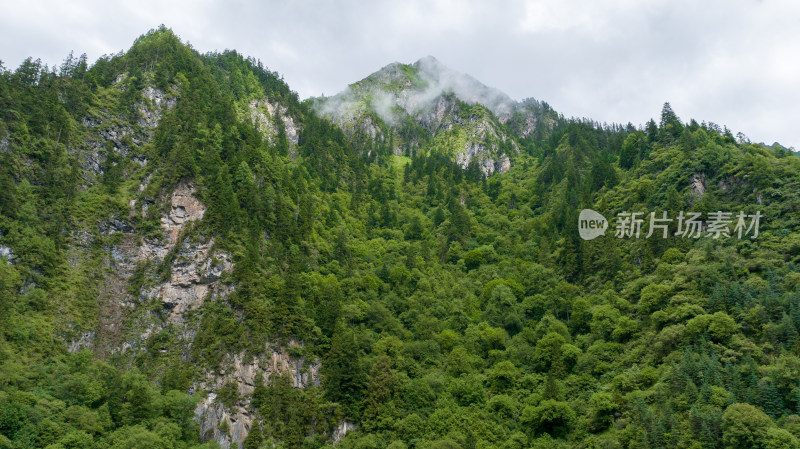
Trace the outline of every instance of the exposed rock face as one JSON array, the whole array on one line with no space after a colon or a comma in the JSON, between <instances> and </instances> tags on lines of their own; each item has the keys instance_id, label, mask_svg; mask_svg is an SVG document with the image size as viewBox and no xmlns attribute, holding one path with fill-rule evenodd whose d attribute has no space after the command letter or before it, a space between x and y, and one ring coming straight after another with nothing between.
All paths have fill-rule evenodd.
<instances>
[{"instance_id":1,"label":"exposed rock face","mask_svg":"<svg viewBox=\"0 0 800 449\"><path fill-rule=\"evenodd\" d=\"M15 256L13 251L10 247L0 244L0 258L5 259L6 263L11 264L13 263ZM2 239L3 235L0 231L0 239Z\"/></svg>"},{"instance_id":2,"label":"exposed rock face","mask_svg":"<svg viewBox=\"0 0 800 449\"><path fill-rule=\"evenodd\" d=\"M8 264L12 263L14 258L13 256L13 252L10 247L4 246L5 245L0 245L0 258L4 258Z\"/></svg>"},{"instance_id":3,"label":"exposed rock face","mask_svg":"<svg viewBox=\"0 0 800 449\"><path fill-rule=\"evenodd\" d=\"M351 139L360 139L363 135L381 144L387 143L391 132L394 154L401 154L406 148L416 152L421 143L417 137L398 132L411 121L425 129L432 139L431 148L449 153L463 169L475 160L485 175L505 172L510 166L509 154L520 150L513 137L506 134L502 125L516 112L524 107L496 89L485 86L470 76L450 70L431 57L426 57L411 65L392 63L333 97L317 99L314 104L317 111L339 125ZM531 118L530 133L537 122Z\"/></svg>"},{"instance_id":4,"label":"exposed rock face","mask_svg":"<svg viewBox=\"0 0 800 449\"><path fill-rule=\"evenodd\" d=\"M99 118L85 118L82 123L90 129L90 137L86 140L83 154L83 166L85 170L84 180L91 184L97 181L90 176L98 177L102 175L107 168L109 153L119 155L123 157L129 157L133 146L141 146L147 137L136 132L133 128L117 121L111 115Z\"/></svg>"},{"instance_id":5,"label":"exposed rock face","mask_svg":"<svg viewBox=\"0 0 800 449\"><path fill-rule=\"evenodd\" d=\"M4 136L0 139L0 152L6 152L10 150L9 143L9 139L10 135L7 131Z\"/></svg>"},{"instance_id":6,"label":"exposed rock face","mask_svg":"<svg viewBox=\"0 0 800 449\"><path fill-rule=\"evenodd\" d=\"M182 232L189 223L202 219L206 210L205 206L194 196L196 189L192 183L180 183L169 196L169 210L160 220L164 238L157 240L146 239L137 249L137 253L134 257L134 262L143 261L148 259L163 260L167 254L177 243ZM148 213L149 206L145 206L148 202L143 200L143 216Z\"/></svg>"},{"instance_id":7,"label":"exposed rock face","mask_svg":"<svg viewBox=\"0 0 800 449\"><path fill-rule=\"evenodd\" d=\"M162 262L171 250L177 251L170 267L170 278L141 292L143 298L160 298L165 311L169 312L167 323L183 323L186 312L199 307L207 297L216 297L228 295L232 288L220 282L224 274L232 271L233 265L229 254L213 251L214 241L200 242L188 239L183 241L180 247L175 249L182 233L189 223L202 219L206 210L205 206L194 195L195 189L192 184L182 183L170 194L170 211L161 218L161 225L165 239L161 241L145 241L138 249L137 262L148 260Z\"/></svg>"},{"instance_id":8,"label":"exposed rock face","mask_svg":"<svg viewBox=\"0 0 800 449\"><path fill-rule=\"evenodd\" d=\"M503 154L495 163L494 170L499 173L504 173L510 169L511 165L510 161L507 155Z\"/></svg>"},{"instance_id":9,"label":"exposed rock face","mask_svg":"<svg viewBox=\"0 0 800 449\"><path fill-rule=\"evenodd\" d=\"M200 306L207 297L216 297L225 296L233 289L219 282L224 274L232 271L233 266L228 255L224 253L218 253L212 257L213 240L205 243L200 243L185 241L181 246L171 266L171 280L158 284L142 294L147 298L160 298L165 311L170 311L167 323L182 323L186 313Z\"/></svg>"},{"instance_id":10,"label":"exposed rock face","mask_svg":"<svg viewBox=\"0 0 800 449\"><path fill-rule=\"evenodd\" d=\"M344 419L334 431L332 437L332 444L335 445L339 443L345 437L347 433L356 429L355 424L347 421Z\"/></svg>"},{"instance_id":11,"label":"exposed rock face","mask_svg":"<svg viewBox=\"0 0 800 449\"><path fill-rule=\"evenodd\" d=\"M500 129L499 123L486 112L477 114L461 110L461 105L453 96L442 96L437 101L432 109L421 116L420 121L434 136L460 133L460 138L455 141L464 143L456 149L456 162L465 170L473 160L477 162L483 174L489 176L496 172L503 173L510 168L510 161L507 154L500 148L499 144L509 142L508 146L514 152L518 152L519 148L514 140L505 135Z\"/></svg>"},{"instance_id":12,"label":"exposed rock face","mask_svg":"<svg viewBox=\"0 0 800 449\"><path fill-rule=\"evenodd\" d=\"M234 289L222 280L233 269L230 254L215 250L213 238L206 241L182 237L188 226L204 216L206 208L195 195L195 186L190 183L180 183L170 194L158 202L168 204L161 221L162 238L139 238L131 225L121 218L113 217L98 226L99 233L108 236L120 234L119 243L108 248L109 258L104 277L99 286L99 327L96 331L82 334L70 344L70 349L92 348L98 355L141 348L144 341L168 324L184 326L186 313L200 306L206 298L224 297ZM172 251L168 279L154 279L147 274L142 288L137 293L130 290L131 280L135 273L145 265L153 269L164 263ZM141 302L158 298L162 304L161 313L146 312L132 330L129 320L133 313L142 313ZM90 234L73 236L79 247L89 248L94 241ZM141 199L143 215L148 214L149 204L157 204L152 200ZM136 213L136 201L130 203L131 215ZM192 334L186 329L182 329L183 334Z\"/></svg>"},{"instance_id":13,"label":"exposed rock face","mask_svg":"<svg viewBox=\"0 0 800 449\"><path fill-rule=\"evenodd\" d=\"M267 346L266 351L250 360L246 359L243 353L230 356L222 365L230 368L217 374L207 373L206 380L197 385L196 389L210 391L207 397L199 402L195 410L196 419L200 422L202 440L207 441L212 439L216 441L224 448L236 447L241 448L244 440L247 436L253 423L253 417L250 407L250 399L258 379L269 386L271 374L290 376L293 388L304 388L312 385L318 386L320 381L319 374L320 364L318 360L308 361L303 357L295 358L288 355L285 348L274 350ZM218 401L215 392L229 382L234 382L238 387L241 401L228 410ZM294 342L290 342L290 346L299 346ZM227 432L222 431L220 427L227 428Z\"/></svg>"},{"instance_id":14,"label":"exposed rock face","mask_svg":"<svg viewBox=\"0 0 800 449\"><path fill-rule=\"evenodd\" d=\"M692 193L698 197L702 197L705 193L707 189L707 183L705 175L701 173L702 174L693 174L691 178L690 184Z\"/></svg>"},{"instance_id":15,"label":"exposed rock face","mask_svg":"<svg viewBox=\"0 0 800 449\"><path fill-rule=\"evenodd\" d=\"M501 91L483 84L471 76L453 70L445 66L432 56L425 56L412 65L424 79L431 80L429 89L435 89L441 92L452 92L462 101L470 105L479 104L485 106L503 122L508 119L516 104L510 97Z\"/></svg>"},{"instance_id":16,"label":"exposed rock face","mask_svg":"<svg viewBox=\"0 0 800 449\"><path fill-rule=\"evenodd\" d=\"M84 171L84 181L88 184L96 183L96 178L103 175L109 164L117 164L109 161L109 154L118 155L132 160L142 165L146 164L146 159L135 150L151 139L160 119L165 111L174 107L177 103L177 97L168 95L153 86L148 86L143 89L142 94L144 101L136 106L139 116L135 124L106 110L98 115L84 118L83 123L89 130L89 135L80 151L81 158ZM124 88L121 84L125 77L119 77L116 82L116 88L120 90Z\"/></svg>"},{"instance_id":17,"label":"exposed rock face","mask_svg":"<svg viewBox=\"0 0 800 449\"><path fill-rule=\"evenodd\" d=\"M528 98L516 104L516 105L509 120L501 120L507 125L509 130L518 137L525 138L531 136L535 131L540 130L545 133L553 130L557 122L558 116L546 103L540 102L532 98Z\"/></svg>"},{"instance_id":18,"label":"exposed rock face","mask_svg":"<svg viewBox=\"0 0 800 449\"><path fill-rule=\"evenodd\" d=\"M124 324L121 318L113 319L114 312L119 317L125 316L124 310L134 310L141 300L159 299L166 314L162 322L150 316L135 328L135 337L117 345L124 352L142 350L144 342L168 324L189 346L196 332L186 320L187 313L203 304L204 300L226 298L233 290L233 286L224 282L225 276L233 270L231 255L214 249L214 240L202 241L185 237L186 230L194 222L203 218L206 208L195 195L195 186L189 182L178 185L164 201L169 205L160 220L163 238L154 240L146 239L137 244L130 225L119 219L112 219L100 225L101 232L108 234L120 232L127 236L111 252L113 269L106 282L107 291L102 302L106 304L107 311L101 321L106 323L105 333L119 333ZM229 355L222 363L223 369L218 373L207 372L203 381L194 384L193 391L209 391L208 396L198 403L195 413L201 428L201 437L205 440L216 440L223 448L240 447L248 434L253 422L250 399L258 379L268 386L271 374L290 375L292 386L300 388L319 384L319 361L290 356L285 348L274 349L268 346L256 357L246 358L244 354ZM130 279L139 264L148 261L155 265L163 263L172 254L169 278L144 288L139 293L139 298L132 297L127 291ZM230 381L238 386L241 401L227 409L217 399L216 392ZM76 350L90 345L95 334L84 334L72 343L70 350ZM137 205L134 201L130 206L133 214ZM295 342L290 342L289 346L300 346Z\"/></svg>"},{"instance_id":19,"label":"exposed rock face","mask_svg":"<svg viewBox=\"0 0 800 449\"><path fill-rule=\"evenodd\" d=\"M129 347L131 343L123 342L123 323L130 312L137 307L141 298L129 290L131 277L138 264L148 259L160 262L174 244L181 229L179 212L170 215L172 226L164 229L168 241L140 241L133 226L122 217L112 217L98 225L100 236L120 235L118 242L107 248L109 257L102 271L104 275L98 286L99 317L97 329L77 335L69 346L71 350L90 348L101 356ZM101 110L83 119L82 123L86 127L87 137L78 148L71 148L81 162L83 181L87 187L97 182L107 169L127 159L145 165L148 161L139 151L140 147L150 141L160 118L165 110L174 107L178 99L152 87L145 87L142 93L144 100L137 107L140 118L135 124L126 117L117 116L113 110ZM70 251L70 264L75 267L86 258L96 238L85 230L79 230L72 236L75 244ZM187 186L179 186L172 201L180 206ZM142 215L146 217L148 208L154 201L142 199ZM121 91L126 76L120 75L115 82L114 88ZM130 217L136 216L136 212L133 208L137 201L132 199ZM127 171L114 174L119 177L126 177L131 173ZM189 219L200 219L201 215Z\"/></svg>"},{"instance_id":20,"label":"exposed rock face","mask_svg":"<svg viewBox=\"0 0 800 449\"><path fill-rule=\"evenodd\" d=\"M151 86L146 86L142 93L146 101L138 106L140 117L138 121L139 126L148 129L153 129L157 126L159 121L162 116L165 109L172 109L177 103L177 98L174 96L168 96L161 90Z\"/></svg>"},{"instance_id":21,"label":"exposed rock face","mask_svg":"<svg viewBox=\"0 0 800 449\"><path fill-rule=\"evenodd\" d=\"M245 437L242 436L242 428L249 430L251 423L248 419L247 423L242 419L233 418L227 413L222 405L216 402L217 395L214 393L209 393L207 397L199 402L195 410L196 420L200 425L200 437L202 441L216 440L222 449L230 449L232 436L230 432L232 426L234 435L243 441ZM222 431L219 426L224 422L227 424L229 431Z\"/></svg>"},{"instance_id":22,"label":"exposed rock face","mask_svg":"<svg viewBox=\"0 0 800 449\"><path fill-rule=\"evenodd\" d=\"M182 182L168 195L159 200L140 199L129 204L131 215L136 215L138 202L145 217L158 204L164 204L164 212L160 219L162 238L138 239L133 226L121 218L113 217L98 225L99 234L106 236L120 234L119 243L109 249L108 267L99 291L101 307L98 330L79 333L68 346L70 351L89 348L100 354L119 352L133 356L144 349L148 340L168 325L184 349L190 347L197 330L187 319L187 312L195 309L209 299L225 299L234 289L224 280L234 267L230 254L215 249L213 239L203 241L186 235L190 225L204 217L207 208L195 195L195 185ZM292 340L287 347L274 348L266 344L263 353L247 358L244 353L232 354L223 359L220 372L206 372L202 381L195 383L190 392L207 391L208 395L198 403L195 412L203 440L216 440L222 448L241 447L255 419L249 403L258 381L269 385L272 374L288 376L294 388L320 385L320 361L291 356L287 348L301 346ZM131 278L147 262L152 267L162 264L170 260L170 276L156 283L147 283L137 292L130 292ZM241 400L227 408L218 400L217 391L228 383L237 385ZM94 244L92 234L84 232L75 235L74 240L87 248ZM162 305L161 312L148 311L141 303L158 299Z\"/></svg>"},{"instance_id":23,"label":"exposed rock face","mask_svg":"<svg viewBox=\"0 0 800 449\"><path fill-rule=\"evenodd\" d=\"M190 313L208 300L223 300L233 292L234 286L226 280L233 270L232 256L216 247L214 240L193 232L193 224L203 219L207 208L196 195L196 187L190 182L179 183L171 192L151 198L144 197L150 176L142 181L135 198L130 199L128 213L112 215L93 228L84 228L74 231L68 261L73 268L80 269L83 264L100 262L97 272L102 276L95 285L99 307L96 327L85 329L74 326L67 337L69 351L92 350L101 358L114 354L128 360L153 347L153 338L166 328L177 343L172 348L156 350L185 358L198 331L197 320L189 320ZM202 439L215 439L225 448L241 446L255 420L249 402L257 383L269 384L272 374L288 376L294 388L320 385L320 361L290 355L286 348L266 345L262 353L248 358L242 353L229 355L222 363L221 372L206 372L189 392L207 391L209 395L196 406L196 418L200 422ZM142 90L143 101L135 106L139 117L132 119L115 115L113 109L97 111L82 121L88 135L79 148L72 148L83 165L84 180L87 187L99 181L114 164L133 161L143 165L148 164L139 148L151 141L159 122L177 103L177 87L163 91L148 85ZM275 139L283 129L290 152L298 145L300 128L284 106L263 100L250 103L253 120L268 139ZM242 399L231 407L224 407L217 398L217 391L230 382L237 385ZM145 236L137 230L139 219L156 216L161 228ZM0 263L12 263L16 257L11 248L0 245ZM89 257L100 243L105 248L107 256L93 259ZM0 150L4 151L9 144L9 137L0 134ZM123 88L127 77L121 76L115 81L117 90ZM288 346L300 346L295 341Z\"/></svg>"},{"instance_id":24,"label":"exposed rock face","mask_svg":"<svg viewBox=\"0 0 800 449\"><path fill-rule=\"evenodd\" d=\"M195 197L195 187L187 183L181 183L172 193L170 199L170 211L166 216L161 218L161 224L168 242L174 245L177 241L178 237L188 222L199 220L204 216L206 209L204 205Z\"/></svg>"},{"instance_id":25,"label":"exposed rock face","mask_svg":"<svg viewBox=\"0 0 800 449\"><path fill-rule=\"evenodd\" d=\"M282 123L285 131L285 135L289 145L290 152L296 147L299 141L299 136L300 128L296 125L294 120L287 112L287 108L281 105L272 103L265 99L260 100L254 100L249 103L251 117L257 128L266 138L269 143L273 144L279 133L274 120L276 116Z\"/></svg>"},{"instance_id":26,"label":"exposed rock face","mask_svg":"<svg viewBox=\"0 0 800 449\"><path fill-rule=\"evenodd\" d=\"M520 136L525 137L531 135L536 127L538 121L536 117L532 115L529 115L525 117L523 126L520 130Z\"/></svg>"},{"instance_id":27,"label":"exposed rock face","mask_svg":"<svg viewBox=\"0 0 800 449\"><path fill-rule=\"evenodd\" d=\"M68 346L68 350L71 352L76 352L83 349L89 349L92 347L92 343L94 339L94 332L86 332L82 333L78 339L72 341Z\"/></svg>"},{"instance_id":28,"label":"exposed rock face","mask_svg":"<svg viewBox=\"0 0 800 449\"><path fill-rule=\"evenodd\" d=\"M426 104L417 97L404 90L398 93L396 100L401 109L414 112L414 120L433 137L434 145L453 153L456 163L465 169L475 159L484 175L488 176L496 172L503 173L510 168L510 161L507 155L499 148L498 143L510 140L500 129L500 124L487 110L476 115L462 109L463 104L452 94L443 94ZM379 142L386 142L385 132L364 109L349 111L346 107L342 113L336 113L332 116L349 136L365 135ZM413 139L406 142L395 142L394 154L403 154L403 146L413 150L419 147L420 141ZM518 152L518 145L511 138L509 145L513 152Z\"/></svg>"}]
</instances>

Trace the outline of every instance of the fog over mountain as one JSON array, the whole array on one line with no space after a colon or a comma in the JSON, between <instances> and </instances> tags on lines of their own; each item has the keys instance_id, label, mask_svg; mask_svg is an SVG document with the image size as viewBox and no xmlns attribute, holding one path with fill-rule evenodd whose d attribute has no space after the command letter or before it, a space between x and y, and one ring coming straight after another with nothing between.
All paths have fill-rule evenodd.
<instances>
[{"instance_id":1,"label":"fog over mountain","mask_svg":"<svg viewBox=\"0 0 800 449\"><path fill-rule=\"evenodd\" d=\"M518 137L527 137L537 127L543 114L549 115L541 124L543 129L550 129L554 124L555 113L545 104L531 98L519 103L499 90L485 85L473 77L448 68L432 56L426 56L411 64L393 63L350 85L336 96L313 98L311 102L316 111L341 127L351 139L360 140L365 136L388 147L394 154L434 151L452 156L463 169L475 162L484 174L489 175L496 171L505 172L510 166L510 155L519 151ZM504 125L516 115L517 119L511 127L516 135Z\"/></svg>"},{"instance_id":2,"label":"fog over mountain","mask_svg":"<svg viewBox=\"0 0 800 449\"><path fill-rule=\"evenodd\" d=\"M363 99L368 98L371 105L387 123L395 123L398 117L395 107L399 107L407 114L413 116L431 107L437 98L445 94L453 94L460 100L469 104L480 104L486 107L499 117L507 119L517 103L500 90L485 85L471 76L451 69L445 66L432 56L427 56L409 65L395 62L384 67L366 78L351 85L335 96L322 99L320 109L325 114L332 115L351 110Z\"/></svg>"},{"instance_id":3,"label":"fog over mountain","mask_svg":"<svg viewBox=\"0 0 800 449\"><path fill-rule=\"evenodd\" d=\"M567 116L586 117L603 122L631 122L637 126L656 116L665 100L670 102L683 120L696 119L725 124L735 133L741 130L754 141L775 142L800 149L800 129L796 126L800 96L800 64L795 56L800 53L800 3L792 0L713 0L701 3L687 0L607 1L510 0L500 4L482 0L334 1L313 0L298 2L240 0L232 3L213 0L200 2L143 0L138 2L87 0L74 3L33 0L5 3L0 19L0 58L7 68L17 67L26 57L34 56L51 66L59 66L69 51L86 52L90 60L126 49L137 35L164 22L200 52L234 48L277 70L302 98L335 94L349 84L391 61L412 61L430 53L451 67L498 88L518 100L531 96L544 100Z\"/></svg>"}]
</instances>

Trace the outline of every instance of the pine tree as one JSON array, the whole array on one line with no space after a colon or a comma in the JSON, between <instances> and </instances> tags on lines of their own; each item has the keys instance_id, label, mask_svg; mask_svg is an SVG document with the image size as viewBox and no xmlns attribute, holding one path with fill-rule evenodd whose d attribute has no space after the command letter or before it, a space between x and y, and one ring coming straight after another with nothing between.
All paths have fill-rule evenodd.
<instances>
[{"instance_id":1,"label":"pine tree","mask_svg":"<svg viewBox=\"0 0 800 449\"><path fill-rule=\"evenodd\" d=\"M391 359L385 355L381 355L372 368L368 377L366 402L363 416L365 421L368 422L377 418L383 408L385 408L392 399L397 381L397 376L391 366Z\"/></svg>"},{"instance_id":2,"label":"pine tree","mask_svg":"<svg viewBox=\"0 0 800 449\"><path fill-rule=\"evenodd\" d=\"M658 127L655 121L652 119L646 123L645 131L647 135L648 142L652 143L657 141L658 137Z\"/></svg>"},{"instance_id":3,"label":"pine tree","mask_svg":"<svg viewBox=\"0 0 800 449\"><path fill-rule=\"evenodd\" d=\"M679 137L683 134L683 126L680 120L673 110L670 104L667 101L663 106L661 113L661 118L659 128L659 140L663 143L668 143Z\"/></svg>"},{"instance_id":4,"label":"pine tree","mask_svg":"<svg viewBox=\"0 0 800 449\"><path fill-rule=\"evenodd\" d=\"M227 234L237 229L239 224L239 204L233 189L231 178L227 165L223 164L219 169L215 179L210 185L208 194L210 198L209 205L208 215L207 219L215 228L219 229L222 233Z\"/></svg>"},{"instance_id":5,"label":"pine tree","mask_svg":"<svg viewBox=\"0 0 800 449\"><path fill-rule=\"evenodd\" d=\"M355 338L355 333L351 330L347 330L343 324L339 324L336 329L331 340L331 347L322 365L323 383L328 398L332 401L341 403L345 408L347 414L351 417L359 416L359 407L362 397L365 380L361 365L360 353Z\"/></svg>"},{"instance_id":6,"label":"pine tree","mask_svg":"<svg viewBox=\"0 0 800 449\"><path fill-rule=\"evenodd\" d=\"M783 401L779 392L771 378L763 378L758 384L758 395L760 407L771 417L776 418L780 416L783 412Z\"/></svg>"}]
</instances>

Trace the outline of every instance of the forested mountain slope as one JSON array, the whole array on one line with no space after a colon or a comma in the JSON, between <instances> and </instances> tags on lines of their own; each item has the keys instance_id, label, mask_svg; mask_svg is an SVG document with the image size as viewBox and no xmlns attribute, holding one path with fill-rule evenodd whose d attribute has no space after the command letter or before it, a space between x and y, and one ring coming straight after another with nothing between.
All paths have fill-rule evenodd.
<instances>
[{"instance_id":1,"label":"forested mountain slope","mask_svg":"<svg viewBox=\"0 0 800 449\"><path fill-rule=\"evenodd\" d=\"M467 99L461 87L482 87L426 58L412 65L390 65L336 97L301 102L277 74L234 52L199 54L162 27L140 37L126 53L101 58L93 64L70 57L61 67L49 68L32 59L0 75L0 448L105 448L153 447L404 448L795 448L800 442L800 159L787 149L753 144L714 124L681 121L668 105L642 129L563 118L539 101L514 102L493 89ZM430 104L442 106L439 115L391 106L391 120L370 100L377 91L393 102L416 97L442 75L461 80L437 91ZM593 209L609 219L606 235L582 241L578 226L582 209ZM697 233L677 233L679 213L701 213ZM616 235L631 212L641 212L642 232ZM666 238L658 227L648 238L650 214L671 219ZM729 212L727 232L714 232L725 216ZM737 234L738 214L748 225Z\"/></svg>"},{"instance_id":2,"label":"forested mountain slope","mask_svg":"<svg viewBox=\"0 0 800 449\"><path fill-rule=\"evenodd\" d=\"M558 116L547 104L531 99L518 103L496 89L488 87L468 75L451 70L429 55L412 64L391 63L332 97L315 98L311 102L317 112L340 126L352 143L359 147L368 147L367 156L392 154L410 156L433 152L452 156L461 168L488 176L496 172L503 173L510 168L510 157L519 152L517 139L535 135L540 137L552 131Z\"/></svg>"}]
</instances>

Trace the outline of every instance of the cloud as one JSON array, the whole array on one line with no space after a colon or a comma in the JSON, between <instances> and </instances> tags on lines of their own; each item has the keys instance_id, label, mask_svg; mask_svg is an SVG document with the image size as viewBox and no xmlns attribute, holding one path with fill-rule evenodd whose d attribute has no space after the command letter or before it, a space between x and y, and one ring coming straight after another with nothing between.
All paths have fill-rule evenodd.
<instances>
[{"instance_id":1,"label":"cloud","mask_svg":"<svg viewBox=\"0 0 800 449\"><path fill-rule=\"evenodd\" d=\"M349 123L366 106L365 101L388 124L397 124L403 114L398 108L407 114L417 118L431 113L436 107L437 101L442 95L451 94L469 104L482 104L502 118L508 118L518 104L503 92L487 86L470 76L451 69L445 66L432 56L426 56L412 64L413 76L409 77L406 67L398 63L390 64L334 96L314 101L318 111L340 123ZM404 86L400 89L395 89L390 86Z\"/></svg>"},{"instance_id":2,"label":"cloud","mask_svg":"<svg viewBox=\"0 0 800 449\"><path fill-rule=\"evenodd\" d=\"M664 101L669 101L683 120L713 121L748 135L753 141L777 141L800 148L800 127L796 125L800 100L800 27L800 3L789 0L634 1L630 0L470 1L299 1L104 2L99 0L66 2L31 1L6 3L0 22L0 58L7 67L15 67L27 56L40 57L49 64L59 64L70 50L87 53L91 61L103 54L128 48L136 37L163 22L200 51L234 49L263 61L271 70L277 70L301 96L331 95L393 61L411 62L431 53L444 63L516 98L534 97L546 101L566 116L585 116L599 121L641 124L658 114Z\"/></svg>"}]
</instances>

